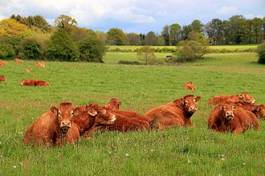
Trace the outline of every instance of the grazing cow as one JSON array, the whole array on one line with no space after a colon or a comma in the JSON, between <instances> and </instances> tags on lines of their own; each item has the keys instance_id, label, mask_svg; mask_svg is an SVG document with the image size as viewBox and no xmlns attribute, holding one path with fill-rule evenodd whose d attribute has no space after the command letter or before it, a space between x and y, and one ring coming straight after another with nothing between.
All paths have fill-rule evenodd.
<instances>
[{"instance_id":1,"label":"grazing cow","mask_svg":"<svg viewBox=\"0 0 265 176\"><path fill-rule=\"evenodd\" d=\"M16 64L20 64L24 62L22 59L16 58L15 59Z\"/></svg>"},{"instance_id":2,"label":"grazing cow","mask_svg":"<svg viewBox=\"0 0 265 176\"><path fill-rule=\"evenodd\" d=\"M174 101L160 106L152 109L145 113L144 116L151 120L151 127L154 128L159 129L163 129L172 127L177 126L192 126L191 116L197 111L197 104L200 99L200 96L188 95L187 95L183 97Z\"/></svg>"},{"instance_id":3,"label":"grazing cow","mask_svg":"<svg viewBox=\"0 0 265 176\"><path fill-rule=\"evenodd\" d=\"M75 114L75 115L72 120L72 122L73 122L79 126L80 134L82 136L85 138L90 138L93 132L97 130L98 126L103 125L113 124L115 122L116 118L116 116L104 107L99 106L98 104L93 103L88 105L78 107L78 114Z\"/></svg>"},{"instance_id":4,"label":"grazing cow","mask_svg":"<svg viewBox=\"0 0 265 176\"><path fill-rule=\"evenodd\" d=\"M105 105L105 109L106 108L109 110L119 110L121 103L121 101L117 98L111 98L107 105Z\"/></svg>"},{"instance_id":5,"label":"grazing cow","mask_svg":"<svg viewBox=\"0 0 265 176\"><path fill-rule=\"evenodd\" d=\"M185 89L195 91L196 90L196 86L190 81L189 81L185 83L184 86Z\"/></svg>"},{"instance_id":6,"label":"grazing cow","mask_svg":"<svg viewBox=\"0 0 265 176\"><path fill-rule=\"evenodd\" d=\"M21 83L22 86L41 86L45 87L49 86L49 83L45 81L41 80L22 80Z\"/></svg>"},{"instance_id":7,"label":"grazing cow","mask_svg":"<svg viewBox=\"0 0 265 176\"><path fill-rule=\"evenodd\" d=\"M4 66L8 63L6 61L0 60L0 67Z\"/></svg>"},{"instance_id":8,"label":"grazing cow","mask_svg":"<svg viewBox=\"0 0 265 176\"><path fill-rule=\"evenodd\" d=\"M253 104L255 103L255 99L248 93L247 92L243 92L237 95L225 96L215 96L210 99L209 98L208 104L215 105L227 103L248 103Z\"/></svg>"},{"instance_id":9,"label":"grazing cow","mask_svg":"<svg viewBox=\"0 0 265 176\"><path fill-rule=\"evenodd\" d=\"M223 132L231 132L235 134L238 134L243 132L251 128L253 128L257 130L259 128L259 124L257 120L257 119L253 113L242 108L231 103L229 104L217 105L212 111L208 119L208 127L216 131Z\"/></svg>"},{"instance_id":10,"label":"grazing cow","mask_svg":"<svg viewBox=\"0 0 265 176\"><path fill-rule=\"evenodd\" d=\"M5 81L6 79L4 75L0 75L0 81Z\"/></svg>"},{"instance_id":11,"label":"grazing cow","mask_svg":"<svg viewBox=\"0 0 265 176\"><path fill-rule=\"evenodd\" d=\"M78 132L75 125L72 126L71 118L73 117L75 110L75 109L72 104L68 102L64 102L59 105L59 107L52 106L49 111L43 114L29 127L24 136L24 144L28 144L31 143L39 145L44 145L48 146L53 145L57 143L57 141L61 141L61 137L62 138L66 136L70 138L71 137L76 137L76 139L72 139L74 140L69 142L72 142L78 140L78 134L77 136L68 134L68 130L74 131L75 135L79 133L79 129Z\"/></svg>"},{"instance_id":12,"label":"grazing cow","mask_svg":"<svg viewBox=\"0 0 265 176\"><path fill-rule=\"evenodd\" d=\"M45 68L46 64L44 61L37 61L35 64L35 66L41 68Z\"/></svg>"}]
</instances>

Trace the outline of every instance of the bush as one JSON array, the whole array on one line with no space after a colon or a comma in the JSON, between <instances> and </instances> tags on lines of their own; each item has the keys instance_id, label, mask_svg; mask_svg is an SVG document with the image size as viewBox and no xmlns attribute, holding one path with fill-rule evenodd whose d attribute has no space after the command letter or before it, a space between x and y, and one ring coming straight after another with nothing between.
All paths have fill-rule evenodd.
<instances>
[{"instance_id":1,"label":"bush","mask_svg":"<svg viewBox=\"0 0 265 176\"><path fill-rule=\"evenodd\" d=\"M263 64L265 64L265 42L263 42L263 43L259 45L257 51L259 56L258 63Z\"/></svg>"},{"instance_id":2,"label":"bush","mask_svg":"<svg viewBox=\"0 0 265 176\"><path fill-rule=\"evenodd\" d=\"M77 61L79 58L79 52L78 48L72 39L66 31L62 29L59 29L52 35L48 45L47 54L47 58L53 60L72 61Z\"/></svg>"},{"instance_id":3,"label":"bush","mask_svg":"<svg viewBox=\"0 0 265 176\"><path fill-rule=\"evenodd\" d=\"M1 43L0 46L0 58L7 58L14 57L16 54L14 49L13 49L12 45L3 43Z\"/></svg>"},{"instance_id":4,"label":"bush","mask_svg":"<svg viewBox=\"0 0 265 176\"><path fill-rule=\"evenodd\" d=\"M137 52L137 54L139 58L139 60L140 60L144 61L145 65L151 64L155 62L154 60L156 60L155 54L154 53L154 49L148 46L144 46L140 48L139 48Z\"/></svg>"},{"instance_id":5,"label":"bush","mask_svg":"<svg viewBox=\"0 0 265 176\"><path fill-rule=\"evenodd\" d=\"M39 59L43 54L43 50L40 43L36 40L33 38L29 38L22 41L20 55L23 57L21 58L32 59Z\"/></svg>"},{"instance_id":6,"label":"bush","mask_svg":"<svg viewBox=\"0 0 265 176\"><path fill-rule=\"evenodd\" d=\"M141 63L137 61L125 61L121 60L117 63L120 64L133 65L140 65Z\"/></svg>"},{"instance_id":7,"label":"bush","mask_svg":"<svg viewBox=\"0 0 265 176\"><path fill-rule=\"evenodd\" d=\"M98 40L96 34L89 34L86 38L79 42L80 59L81 61L98 62L99 62L103 63L103 59L102 61L103 56L105 53L105 47L102 41Z\"/></svg>"}]
</instances>

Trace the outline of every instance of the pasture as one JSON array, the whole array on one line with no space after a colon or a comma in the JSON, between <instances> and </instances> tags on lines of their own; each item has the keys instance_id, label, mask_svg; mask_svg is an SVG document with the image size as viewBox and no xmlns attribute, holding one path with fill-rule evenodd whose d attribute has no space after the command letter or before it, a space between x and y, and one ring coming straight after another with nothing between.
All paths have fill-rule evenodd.
<instances>
[{"instance_id":1,"label":"pasture","mask_svg":"<svg viewBox=\"0 0 265 176\"><path fill-rule=\"evenodd\" d=\"M260 130L256 132L251 130L241 135L220 134L207 129L207 119L211 108L206 101L212 96L220 94L234 94L244 91L250 92L256 99L258 104L265 103L264 86L265 74L265 67L256 63L257 57L255 53L208 54L205 59L196 62L169 66L165 65L149 66L123 65L115 64L120 60L137 60L135 53L107 53L104 60L107 64L59 62L48 62L46 68L35 68L32 61L27 61L17 66L14 61L9 61L7 65L0 69L0 74L6 76L7 82L0 82L0 125L0 175L6 176L13 175L159 175L265 175L265 154L264 150L265 142L265 121L261 122ZM195 126L191 128L177 128L161 131L120 133L114 132L97 133L91 140L83 141L74 146L68 145L61 147L48 148L24 146L22 142L23 133L33 120L49 109L50 105L57 104L62 101L71 101L77 105L93 102L104 104L112 97L119 97L122 101L121 109L133 110L143 113L150 108L173 100L186 94L192 94L189 90L184 90L183 85L186 81L192 81L199 87L194 93L203 97L199 103L199 109L192 118ZM49 80L50 87L23 87L18 84L23 79L32 79ZM28 74L25 69L30 66L34 69ZM167 54L162 54L157 57L163 57Z\"/></svg>"}]
</instances>

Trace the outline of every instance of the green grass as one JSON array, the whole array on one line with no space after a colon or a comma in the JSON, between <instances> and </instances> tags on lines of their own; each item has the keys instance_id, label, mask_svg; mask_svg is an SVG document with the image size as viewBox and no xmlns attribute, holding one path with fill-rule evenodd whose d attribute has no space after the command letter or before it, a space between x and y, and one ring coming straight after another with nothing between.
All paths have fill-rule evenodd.
<instances>
[{"instance_id":1,"label":"green grass","mask_svg":"<svg viewBox=\"0 0 265 176\"><path fill-rule=\"evenodd\" d=\"M239 51L243 51L247 50L256 49L257 47L257 45L219 45L217 46L210 46L209 49L218 52L222 52L235 51L235 52ZM142 47L143 46L117 46L113 45L111 46L107 46L107 47L109 51L118 50L116 49L123 51L129 50L134 51L134 50ZM157 49L164 49L162 48L169 49L174 49L177 47L175 46L151 46L152 48Z\"/></svg>"},{"instance_id":2,"label":"green grass","mask_svg":"<svg viewBox=\"0 0 265 176\"><path fill-rule=\"evenodd\" d=\"M30 61L26 61L20 66L11 61L4 67L0 69L0 74L7 76L7 81L0 84L0 125L0 175L6 176L11 175L154 175L265 175L265 154L264 150L265 142L265 122L261 122L261 127L259 131L248 131L242 135L220 134L207 129L207 120L211 107L207 106L207 101L211 96L219 94L232 94L244 91L248 91L256 98L258 103L265 103L264 85L265 75L265 67L255 63L257 56L251 53L209 54L206 59L191 63L174 66L132 66L114 64L119 60L125 59L132 60L138 60L130 53L121 54L107 53L105 60L107 64L56 62L48 62L46 69L40 69L33 67L33 73L27 73L23 70L34 63ZM134 110L143 113L153 106L168 102L191 92L183 89L183 84L187 81L193 81L199 89L194 94L202 96L198 112L193 116L194 128L176 128L162 131L121 133L109 132L95 135L92 140L82 141L76 146L68 145L63 147L45 148L24 146L22 142L23 133L31 122L42 113L48 110L51 104L56 104L62 101L71 101L76 104L83 104L94 101L103 104L107 102L111 97L119 97L122 101L122 108ZM20 80L29 78L43 79L50 82L50 86L46 88L21 87L19 84Z\"/></svg>"}]
</instances>

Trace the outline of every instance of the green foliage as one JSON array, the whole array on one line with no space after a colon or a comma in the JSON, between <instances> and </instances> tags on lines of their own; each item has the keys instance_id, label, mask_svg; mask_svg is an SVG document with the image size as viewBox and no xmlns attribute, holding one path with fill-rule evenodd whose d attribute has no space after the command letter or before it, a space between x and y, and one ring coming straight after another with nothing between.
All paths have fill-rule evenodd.
<instances>
[{"instance_id":1,"label":"green foliage","mask_svg":"<svg viewBox=\"0 0 265 176\"><path fill-rule=\"evenodd\" d=\"M92 34L87 35L87 37L80 41L79 46L80 55L80 59L81 61L98 62L103 62L103 60L102 59L105 52L105 47L102 41L100 41L97 37L95 33L90 33Z\"/></svg>"},{"instance_id":2,"label":"green foliage","mask_svg":"<svg viewBox=\"0 0 265 176\"><path fill-rule=\"evenodd\" d=\"M55 23L55 24L57 28L62 29L68 32L70 32L73 28L77 26L77 22L75 18L65 15L60 15L60 16L56 18Z\"/></svg>"},{"instance_id":3,"label":"green foliage","mask_svg":"<svg viewBox=\"0 0 265 176\"><path fill-rule=\"evenodd\" d=\"M21 45L21 49L20 53L23 59L25 58L26 59L40 59L42 57L43 53L43 48L42 48L40 43L39 42L39 41L34 38L26 38L28 39L24 39Z\"/></svg>"},{"instance_id":4,"label":"green foliage","mask_svg":"<svg viewBox=\"0 0 265 176\"><path fill-rule=\"evenodd\" d=\"M54 60L71 61L77 61L79 58L79 52L78 48L70 36L65 30L59 29L51 36L51 39L48 45L47 54L47 58L50 59Z\"/></svg>"},{"instance_id":5,"label":"green foliage","mask_svg":"<svg viewBox=\"0 0 265 176\"><path fill-rule=\"evenodd\" d=\"M107 33L107 38L108 44L115 45L125 45L127 42L127 38L125 34L121 29L115 28L111 28Z\"/></svg>"},{"instance_id":6,"label":"green foliage","mask_svg":"<svg viewBox=\"0 0 265 176\"><path fill-rule=\"evenodd\" d=\"M257 51L259 56L258 63L263 64L265 64L265 42L263 42L263 43L259 45Z\"/></svg>"},{"instance_id":7,"label":"green foliage","mask_svg":"<svg viewBox=\"0 0 265 176\"><path fill-rule=\"evenodd\" d=\"M145 37L145 43L144 41L145 45L157 45L157 39L158 41L156 34L152 31L150 31L150 33L149 31Z\"/></svg>"},{"instance_id":8,"label":"green foliage","mask_svg":"<svg viewBox=\"0 0 265 176\"><path fill-rule=\"evenodd\" d=\"M208 42L203 36L201 33L196 32L192 31L194 32L190 32L188 36L188 40L187 40L180 42L181 49L180 47L179 52L178 61L184 62L191 61L193 61L202 58L207 52L208 46Z\"/></svg>"},{"instance_id":9,"label":"green foliage","mask_svg":"<svg viewBox=\"0 0 265 176\"><path fill-rule=\"evenodd\" d=\"M13 47L11 47L13 46L7 43L0 43L0 58L7 58L14 57L16 53Z\"/></svg>"}]
</instances>

